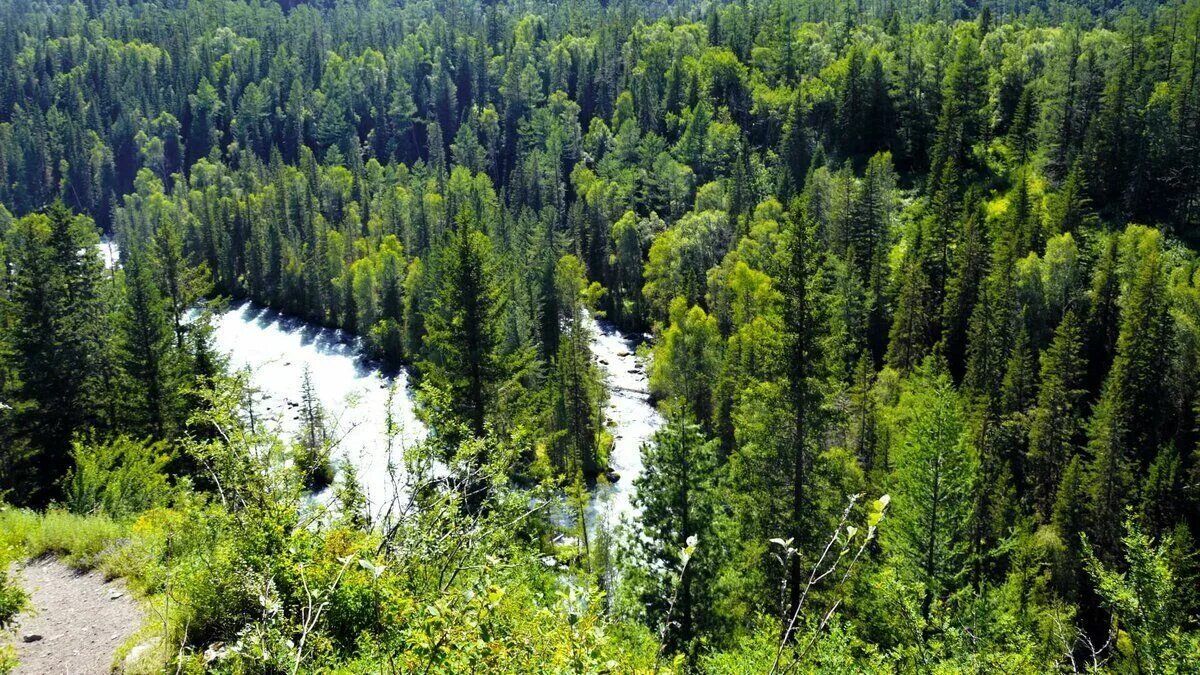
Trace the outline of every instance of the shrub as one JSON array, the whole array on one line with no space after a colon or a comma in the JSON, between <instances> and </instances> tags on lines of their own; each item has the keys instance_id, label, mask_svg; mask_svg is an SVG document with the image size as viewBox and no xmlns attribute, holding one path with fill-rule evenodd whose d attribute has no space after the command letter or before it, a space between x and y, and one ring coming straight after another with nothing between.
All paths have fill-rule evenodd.
<instances>
[{"instance_id":1,"label":"shrub","mask_svg":"<svg viewBox=\"0 0 1200 675\"><path fill-rule=\"evenodd\" d=\"M10 577L5 567L0 567L0 630L5 630L11 625L16 615L22 611L27 600L26 594Z\"/></svg>"},{"instance_id":2,"label":"shrub","mask_svg":"<svg viewBox=\"0 0 1200 675\"><path fill-rule=\"evenodd\" d=\"M0 538L0 631L7 629L11 624L16 615L23 609L27 599L25 594L10 576L8 571L11 562L20 556L20 550L13 544ZM3 665L4 659L3 652L0 650L0 673L5 672Z\"/></svg>"},{"instance_id":3,"label":"shrub","mask_svg":"<svg viewBox=\"0 0 1200 675\"><path fill-rule=\"evenodd\" d=\"M66 479L68 504L73 512L83 514L101 511L114 518L122 518L168 502L171 490L165 471L169 459L165 443L141 441L122 436L108 442L100 443L75 441L72 452L76 465Z\"/></svg>"},{"instance_id":4,"label":"shrub","mask_svg":"<svg viewBox=\"0 0 1200 675\"><path fill-rule=\"evenodd\" d=\"M333 482L335 477L334 467L329 455L328 449L323 447L314 447L304 443L300 443L295 446L294 453L294 462L302 477L302 482L306 490L313 492L319 492L330 486Z\"/></svg>"}]
</instances>

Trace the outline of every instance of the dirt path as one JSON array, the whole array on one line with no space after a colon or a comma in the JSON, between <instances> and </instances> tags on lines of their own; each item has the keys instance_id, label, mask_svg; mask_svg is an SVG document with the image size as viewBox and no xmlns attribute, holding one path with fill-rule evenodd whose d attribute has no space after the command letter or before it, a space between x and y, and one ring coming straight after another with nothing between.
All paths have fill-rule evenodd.
<instances>
[{"instance_id":1,"label":"dirt path","mask_svg":"<svg viewBox=\"0 0 1200 675\"><path fill-rule=\"evenodd\" d=\"M120 580L106 582L100 572L78 573L53 558L32 562L18 572L23 586L30 597L31 610L19 617L14 641L18 660L16 675L102 675L110 672L115 651L140 627L143 618L142 611Z\"/></svg>"}]
</instances>

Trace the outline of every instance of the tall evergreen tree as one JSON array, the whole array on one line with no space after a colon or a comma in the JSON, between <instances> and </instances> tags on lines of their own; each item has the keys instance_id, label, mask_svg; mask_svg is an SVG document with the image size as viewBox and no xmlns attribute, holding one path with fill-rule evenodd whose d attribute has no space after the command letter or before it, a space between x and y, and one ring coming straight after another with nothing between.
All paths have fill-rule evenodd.
<instances>
[{"instance_id":1,"label":"tall evergreen tree","mask_svg":"<svg viewBox=\"0 0 1200 675\"><path fill-rule=\"evenodd\" d=\"M70 445L73 436L97 421L102 401L113 393L104 391L98 375L104 371L101 361L107 355L104 311L101 294L102 263L96 246L97 238L90 219L73 216L59 203L44 212L20 218L13 226L11 317L9 326L16 381L18 424L30 441L33 451L28 487L17 497L31 503L43 502L53 495L53 486L68 468Z\"/></svg>"},{"instance_id":2,"label":"tall evergreen tree","mask_svg":"<svg viewBox=\"0 0 1200 675\"><path fill-rule=\"evenodd\" d=\"M600 471L598 452L601 393L600 376L593 362L590 347L592 335L588 312L594 312L600 289L598 284L587 285L582 264L576 257L568 255L559 260L555 272L558 313L557 319L563 331L554 363L557 376L557 406L558 426L562 433L559 463L564 473L572 477L578 474L592 481Z\"/></svg>"},{"instance_id":3,"label":"tall evergreen tree","mask_svg":"<svg viewBox=\"0 0 1200 675\"><path fill-rule=\"evenodd\" d=\"M797 549L803 550L810 538L817 499L813 492L813 459L816 445L824 428L820 406L820 390L822 355L820 351L822 328L818 273L821 263L812 221L802 202L793 202L785 268L781 288L784 298L784 341L788 368L786 372L786 398L790 415L786 431L787 453L784 465L790 489L789 517L791 528L789 535ZM801 556L793 556L789 567L787 584L788 596L786 618L799 612L803 590L805 569Z\"/></svg>"},{"instance_id":4,"label":"tall evergreen tree","mask_svg":"<svg viewBox=\"0 0 1200 675\"><path fill-rule=\"evenodd\" d=\"M1077 312L1069 309L1056 330L1050 346L1041 358L1041 380L1030 428L1028 463L1030 468L1027 473L1032 491L1032 501L1037 512L1044 521L1049 519L1064 472L1082 445L1082 423L1086 398L1082 327Z\"/></svg>"},{"instance_id":5,"label":"tall evergreen tree","mask_svg":"<svg viewBox=\"0 0 1200 675\"><path fill-rule=\"evenodd\" d=\"M945 598L963 582L968 544L968 522L971 514L976 462L973 449L965 442L962 409L944 366L931 357L916 372L899 404L908 421L891 460L896 468L891 481L893 485L894 517L890 527L884 530L884 546L895 555L900 566L922 590L921 609L927 621L930 617L934 602Z\"/></svg>"},{"instance_id":6,"label":"tall evergreen tree","mask_svg":"<svg viewBox=\"0 0 1200 675\"><path fill-rule=\"evenodd\" d=\"M126 251L125 278L125 296L120 319L122 364L130 379L128 411L131 426L144 434L162 437L179 422L177 390L180 366L179 355L174 345L170 311L156 282L152 259L138 245Z\"/></svg>"},{"instance_id":7,"label":"tall evergreen tree","mask_svg":"<svg viewBox=\"0 0 1200 675\"><path fill-rule=\"evenodd\" d=\"M1091 515L1097 545L1115 545L1120 535L1118 525L1135 479L1155 456L1166 430L1161 422L1169 412L1162 388L1163 375L1169 372L1170 364L1161 346L1171 341L1158 233L1143 228L1131 227L1126 234L1130 248L1138 253L1138 262L1121 300L1121 318L1115 356L1089 426L1089 447L1092 457L1089 476Z\"/></svg>"},{"instance_id":8,"label":"tall evergreen tree","mask_svg":"<svg viewBox=\"0 0 1200 675\"><path fill-rule=\"evenodd\" d=\"M451 414L477 437L482 437L498 370L496 349L498 345L496 326L498 307L494 273L491 268L491 246L485 235L464 226L454 235L442 254L442 280L430 312L426 317L426 342L431 357L424 367L435 386L441 388L447 394Z\"/></svg>"},{"instance_id":9,"label":"tall evergreen tree","mask_svg":"<svg viewBox=\"0 0 1200 675\"><path fill-rule=\"evenodd\" d=\"M700 639L715 626L713 578L720 544L713 527L717 506L715 482L717 468L716 443L705 438L698 425L689 421L685 412L670 413L663 427L655 433L651 443L643 447L644 473L635 481L637 488L635 503L641 510L641 534L638 547L643 560L642 598L655 624L663 625L667 650L695 656L701 644Z\"/></svg>"}]
</instances>

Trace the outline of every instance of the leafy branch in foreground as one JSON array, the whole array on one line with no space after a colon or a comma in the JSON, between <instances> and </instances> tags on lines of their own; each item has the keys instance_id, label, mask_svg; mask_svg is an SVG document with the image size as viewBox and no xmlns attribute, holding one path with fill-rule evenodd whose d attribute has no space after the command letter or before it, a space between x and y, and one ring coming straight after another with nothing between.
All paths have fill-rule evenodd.
<instances>
[{"instance_id":1,"label":"leafy branch in foreground","mask_svg":"<svg viewBox=\"0 0 1200 675\"><path fill-rule=\"evenodd\" d=\"M844 600L845 587L864 551L875 538L877 528L884 518L891 499L886 493L872 503L865 522L866 530L861 537L859 527L846 524L854 507L862 495L852 495L834 531L813 568L794 611L786 624L770 669L771 673L788 672L802 661L819 638ZM837 572L840 567L842 571L831 591L832 600L800 649L795 649L799 642L795 633L797 622L812 591L824 580ZM791 548L791 540L772 539L772 543L784 548L789 557L798 553ZM780 661L789 646L792 650L789 661L781 666Z\"/></svg>"}]
</instances>

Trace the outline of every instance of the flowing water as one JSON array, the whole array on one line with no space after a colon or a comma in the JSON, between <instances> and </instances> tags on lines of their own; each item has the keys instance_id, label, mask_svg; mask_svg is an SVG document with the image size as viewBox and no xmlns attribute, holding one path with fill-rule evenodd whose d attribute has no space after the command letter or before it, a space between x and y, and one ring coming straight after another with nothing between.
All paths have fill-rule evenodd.
<instances>
[{"instance_id":1,"label":"flowing water","mask_svg":"<svg viewBox=\"0 0 1200 675\"><path fill-rule=\"evenodd\" d=\"M230 356L230 366L249 371L251 384L259 393L253 410L259 422L272 425L286 437L293 437L300 430L299 411L303 373L307 367L323 407L329 413L338 442L337 454L355 466L374 516L380 516L396 495L392 476L402 468L402 450L423 439L426 429L417 417L407 372L389 375L362 354L360 341L342 331L319 327L245 301L221 313L215 321L214 342L219 351ZM634 481L643 471L641 448L663 421L649 399L647 374L635 350L638 341L620 333L610 322L596 321L593 327L592 350L605 376L609 394L606 416L614 440L608 464L616 479L595 489L587 513L590 528L602 524L614 526L625 516L636 518L637 512L633 504ZM389 412L396 435L388 435Z\"/></svg>"},{"instance_id":2,"label":"flowing water","mask_svg":"<svg viewBox=\"0 0 1200 675\"><path fill-rule=\"evenodd\" d=\"M641 474L643 469L641 448L662 424L662 419L649 398L648 378L642 361L635 353L639 341L619 331L608 321L593 321L592 351L604 374L609 395L606 416L614 442L610 451L609 466L616 475L616 480L607 485L598 485L589 504L588 519L592 528L602 523L613 527L625 516L635 519L638 513L632 501L635 490L633 483Z\"/></svg>"},{"instance_id":3,"label":"flowing water","mask_svg":"<svg viewBox=\"0 0 1200 675\"><path fill-rule=\"evenodd\" d=\"M221 313L214 322L215 349L229 356L231 368L248 370L250 383L257 392L252 412L257 423L266 424L286 438L293 437L300 431L301 388L304 371L308 371L321 404L327 414L335 443L335 458L350 462L356 469L373 516L379 516L397 495L393 477L403 473L403 450L424 438L425 428L417 418L406 371L389 376L363 354L359 340L342 331L319 327L245 301Z\"/></svg>"},{"instance_id":4,"label":"flowing water","mask_svg":"<svg viewBox=\"0 0 1200 675\"><path fill-rule=\"evenodd\" d=\"M426 431L416 414L408 373L389 375L363 353L360 340L342 331L320 327L249 302L239 302L219 314L214 321L214 348L228 356L231 368L247 370L251 386L257 391L253 410L256 421L290 438L300 431L301 382L307 367L319 398L329 417L337 444L336 457L354 464L374 517L380 515L397 496L393 476L402 471L402 451L423 439ZM615 480L595 487L586 515L591 529L603 523L614 527L624 516L637 517L633 503L634 481L643 472L641 449L663 421L649 398L647 374L635 351L640 339L623 334L607 321L593 321L592 351L605 377L609 395L606 412L607 429L614 439L608 463ZM114 267L120 253L116 243L107 238L99 246L107 267Z\"/></svg>"},{"instance_id":5,"label":"flowing water","mask_svg":"<svg viewBox=\"0 0 1200 675\"><path fill-rule=\"evenodd\" d=\"M118 244L112 237L105 235L96 246L100 253L105 265L106 269L111 269L115 268L119 259L120 249Z\"/></svg>"}]
</instances>

